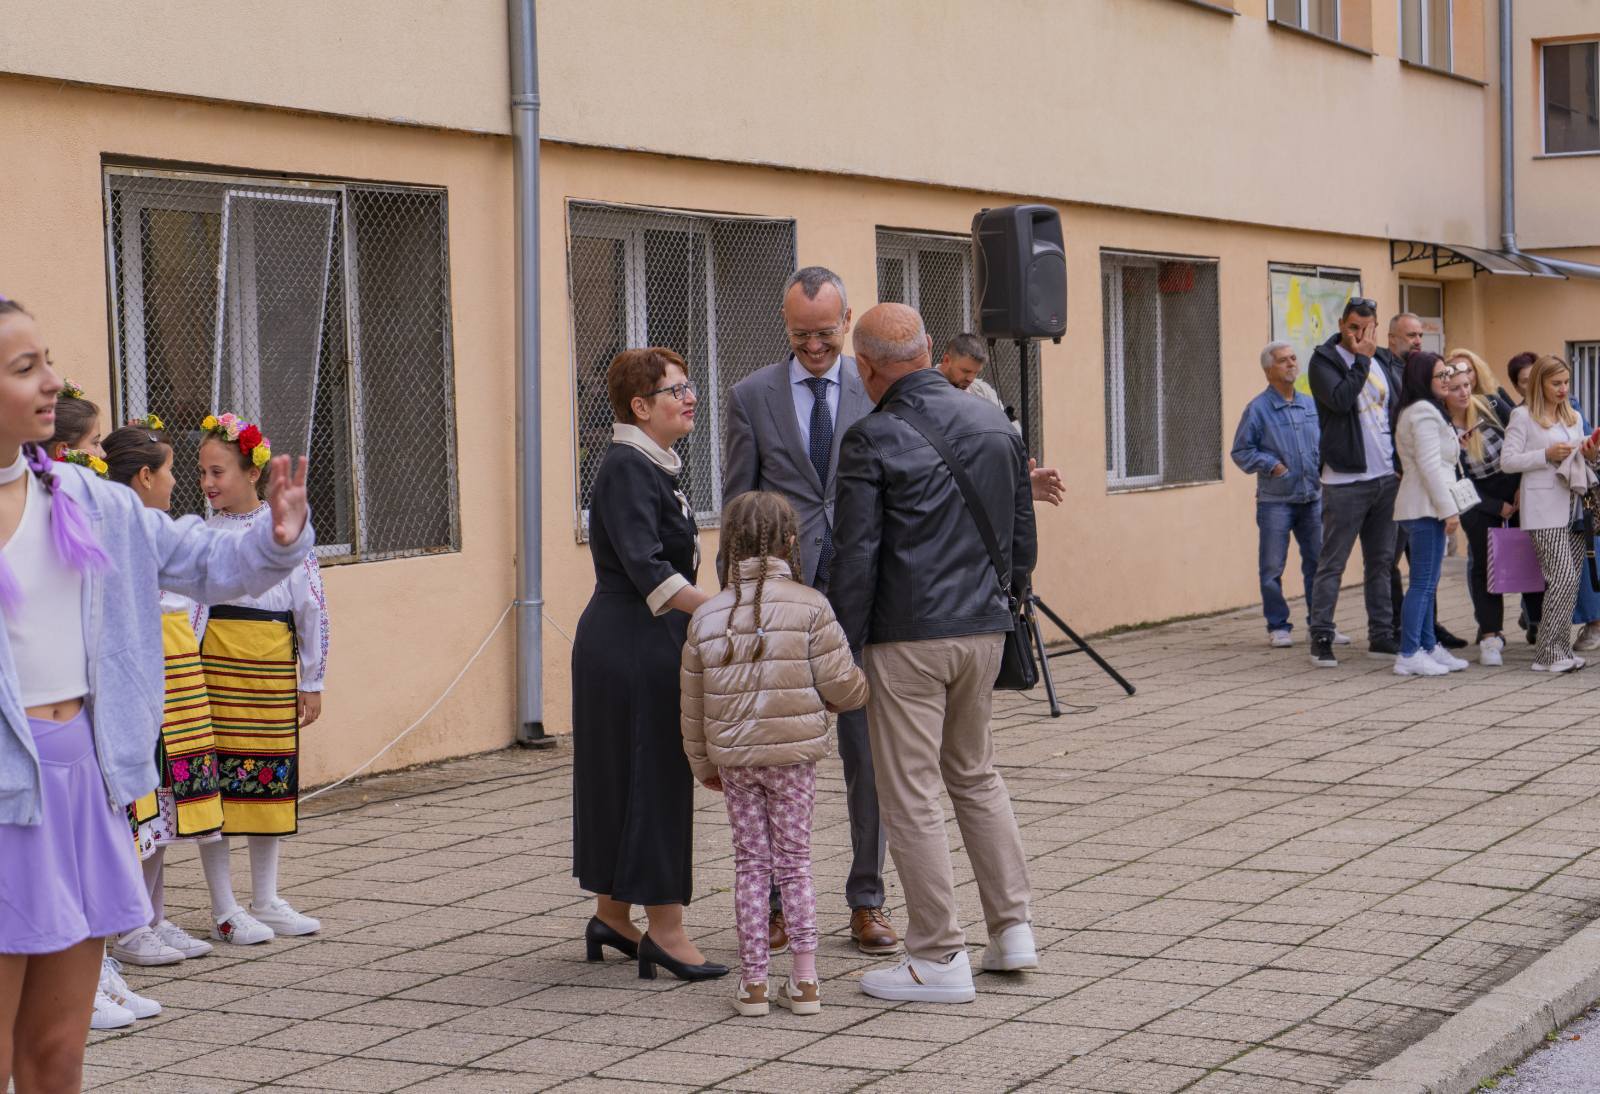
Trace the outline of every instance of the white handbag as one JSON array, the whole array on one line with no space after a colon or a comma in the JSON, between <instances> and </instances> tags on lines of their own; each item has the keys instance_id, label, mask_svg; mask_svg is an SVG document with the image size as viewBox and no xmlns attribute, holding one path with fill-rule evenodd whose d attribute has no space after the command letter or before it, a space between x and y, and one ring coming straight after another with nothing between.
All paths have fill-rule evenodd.
<instances>
[{"instance_id":1,"label":"white handbag","mask_svg":"<svg viewBox=\"0 0 1600 1094\"><path fill-rule=\"evenodd\" d=\"M1459 513L1465 513L1481 503L1481 496L1472 480L1465 478L1461 478L1451 483L1450 492Z\"/></svg>"}]
</instances>

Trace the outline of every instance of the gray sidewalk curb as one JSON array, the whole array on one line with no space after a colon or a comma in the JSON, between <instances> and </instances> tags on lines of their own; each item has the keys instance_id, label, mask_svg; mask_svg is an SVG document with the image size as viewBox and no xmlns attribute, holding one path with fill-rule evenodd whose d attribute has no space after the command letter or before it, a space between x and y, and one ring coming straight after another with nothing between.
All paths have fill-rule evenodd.
<instances>
[{"instance_id":1,"label":"gray sidewalk curb","mask_svg":"<svg viewBox=\"0 0 1600 1094\"><path fill-rule=\"evenodd\" d=\"M1587 927L1504 984L1487 993L1400 1054L1340 1088L1340 1094L1468 1094L1482 1080L1515 1063L1543 1041L1546 1034L1561 1027L1600 998L1600 923Z\"/></svg>"}]
</instances>

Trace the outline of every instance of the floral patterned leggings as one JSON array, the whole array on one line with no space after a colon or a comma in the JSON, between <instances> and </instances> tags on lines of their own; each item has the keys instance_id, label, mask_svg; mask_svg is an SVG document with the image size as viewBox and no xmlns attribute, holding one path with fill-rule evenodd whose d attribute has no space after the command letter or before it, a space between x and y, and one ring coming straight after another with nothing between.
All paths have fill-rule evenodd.
<instances>
[{"instance_id":1,"label":"floral patterned leggings","mask_svg":"<svg viewBox=\"0 0 1600 1094\"><path fill-rule=\"evenodd\" d=\"M780 766L726 767L720 769L735 851L735 907L744 982L765 980L768 967L769 891L774 882L779 889L791 948L796 953L816 951L817 941L814 888L811 873L810 837L815 790L815 764L806 763Z\"/></svg>"}]
</instances>

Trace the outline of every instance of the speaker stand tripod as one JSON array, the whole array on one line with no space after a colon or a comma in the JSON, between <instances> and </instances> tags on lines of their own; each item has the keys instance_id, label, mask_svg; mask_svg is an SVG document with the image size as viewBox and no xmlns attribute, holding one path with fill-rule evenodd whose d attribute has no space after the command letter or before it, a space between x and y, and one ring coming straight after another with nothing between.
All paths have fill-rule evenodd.
<instances>
[{"instance_id":1,"label":"speaker stand tripod","mask_svg":"<svg viewBox=\"0 0 1600 1094\"><path fill-rule=\"evenodd\" d=\"M1050 657L1084 653L1131 697L1137 690L1058 614L1030 590L1023 604L1023 616L1031 634L1039 658L1040 676L1045 685L1051 717L1060 717L1062 712L1050 665ZM1030 423L1031 397L1028 364L1029 340L1016 339L1019 357L1019 416L1025 448L1031 453ZM1069 648L1047 651L1038 615L1042 613L1073 643ZM992 359L995 339L988 339Z\"/></svg>"}]
</instances>

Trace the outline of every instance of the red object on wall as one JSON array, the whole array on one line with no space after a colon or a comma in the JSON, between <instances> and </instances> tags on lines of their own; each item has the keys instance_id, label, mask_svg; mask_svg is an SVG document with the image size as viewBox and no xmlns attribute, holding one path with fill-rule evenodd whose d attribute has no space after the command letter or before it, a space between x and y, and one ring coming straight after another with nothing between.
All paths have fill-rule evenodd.
<instances>
[{"instance_id":1,"label":"red object on wall","mask_svg":"<svg viewBox=\"0 0 1600 1094\"><path fill-rule=\"evenodd\" d=\"M1194 265L1186 262L1165 262L1159 267L1158 282L1159 291L1164 294L1174 294L1192 292L1195 286L1196 274Z\"/></svg>"}]
</instances>

